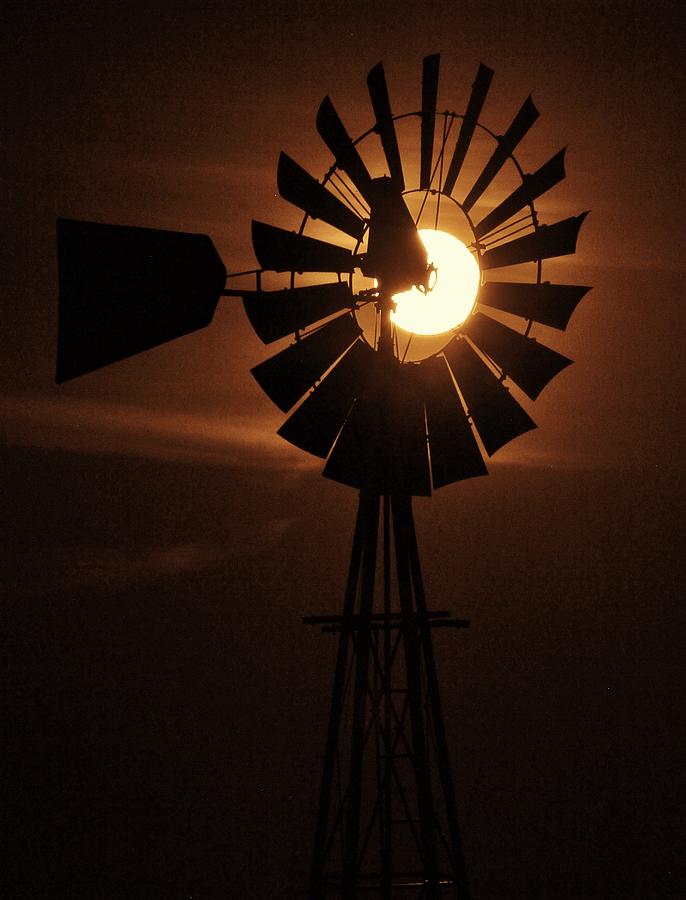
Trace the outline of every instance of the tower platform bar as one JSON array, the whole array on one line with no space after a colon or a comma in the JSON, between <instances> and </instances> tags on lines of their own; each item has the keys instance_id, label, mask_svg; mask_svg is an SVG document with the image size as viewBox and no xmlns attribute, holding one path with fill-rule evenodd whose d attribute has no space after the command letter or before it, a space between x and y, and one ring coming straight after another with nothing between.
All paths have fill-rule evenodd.
<instances>
[{"instance_id":1,"label":"tower platform bar","mask_svg":"<svg viewBox=\"0 0 686 900\"><path fill-rule=\"evenodd\" d=\"M403 627L404 617L402 613L391 613L389 617L381 613L371 615L371 625L359 616L353 616L345 625L348 629L357 630L361 627L370 627L374 630L385 629L397 629ZM468 628L470 624L468 620L451 617L448 610L427 610L426 617L430 628L439 627ZM323 633L339 633L343 627L343 616L327 616L310 616L302 618L303 624L320 626Z\"/></svg>"}]
</instances>

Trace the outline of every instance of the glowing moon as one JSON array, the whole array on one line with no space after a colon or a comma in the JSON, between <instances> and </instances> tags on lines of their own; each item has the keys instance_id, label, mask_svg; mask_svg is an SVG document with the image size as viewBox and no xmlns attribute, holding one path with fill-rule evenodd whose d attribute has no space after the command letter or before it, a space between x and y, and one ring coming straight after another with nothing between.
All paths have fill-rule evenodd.
<instances>
[{"instance_id":1,"label":"glowing moon","mask_svg":"<svg viewBox=\"0 0 686 900\"><path fill-rule=\"evenodd\" d=\"M427 250L428 262L436 267L435 283L430 291L423 295L417 288L394 295L396 308L391 317L396 326L406 331L423 335L436 335L453 329L466 320L475 305L480 279L480 270L476 259L463 242L452 235L442 231L420 229L418 233Z\"/></svg>"}]
</instances>

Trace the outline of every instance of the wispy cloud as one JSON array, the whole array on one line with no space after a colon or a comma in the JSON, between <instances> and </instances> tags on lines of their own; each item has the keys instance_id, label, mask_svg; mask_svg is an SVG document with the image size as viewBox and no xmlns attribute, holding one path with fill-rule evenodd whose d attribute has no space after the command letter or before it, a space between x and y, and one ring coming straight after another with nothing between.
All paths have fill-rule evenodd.
<instances>
[{"instance_id":1,"label":"wispy cloud","mask_svg":"<svg viewBox=\"0 0 686 900\"><path fill-rule=\"evenodd\" d=\"M113 453L182 462L201 462L250 468L309 468L318 464L318 460L295 449L275 434L278 423L267 416L235 417L206 416L172 411L153 411L138 406L72 398L31 395L14 395L2 400L7 436L10 444L21 446L50 447L80 452Z\"/></svg>"},{"instance_id":2,"label":"wispy cloud","mask_svg":"<svg viewBox=\"0 0 686 900\"><path fill-rule=\"evenodd\" d=\"M36 395L14 395L1 401L10 445L59 449L80 453L107 453L179 463L200 463L249 470L273 470L297 477L305 470L321 470L321 460L299 450L280 438L276 432L282 420L281 414L244 416L197 415L168 410L152 410L133 405L70 397L51 397ZM543 434L537 430L507 445L488 461L489 469L512 465L535 468L560 467L570 468L602 467L602 454L578 441L570 443L548 433Z\"/></svg>"},{"instance_id":3,"label":"wispy cloud","mask_svg":"<svg viewBox=\"0 0 686 900\"><path fill-rule=\"evenodd\" d=\"M84 589L110 591L129 585L141 585L159 583L182 575L219 568L230 554L226 547L206 542L187 542L167 546L137 547L128 546L118 547L88 545L52 547L47 551L50 565L38 565L38 549L27 547L14 559L8 586L9 593L18 597L30 597L52 592L69 593ZM41 553L44 560L46 551Z\"/></svg>"},{"instance_id":4,"label":"wispy cloud","mask_svg":"<svg viewBox=\"0 0 686 900\"><path fill-rule=\"evenodd\" d=\"M72 589L91 586L115 587L120 584L155 581L206 568L218 562L224 555L219 548L208 544L187 543L178 545L144 548L134 551L128 548L112 548L108 547L80 548L78 552L70 551L69 571L64 574L63 589Z\"/></svg>"}]
</instances>

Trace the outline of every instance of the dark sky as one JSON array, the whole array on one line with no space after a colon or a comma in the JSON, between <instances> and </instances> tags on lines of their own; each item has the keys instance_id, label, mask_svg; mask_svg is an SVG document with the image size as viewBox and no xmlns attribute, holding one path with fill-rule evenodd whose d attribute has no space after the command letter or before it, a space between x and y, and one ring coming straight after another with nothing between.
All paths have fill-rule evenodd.
<instances>
[{"instance_id":1,"label":"dark sky","mask_svg":"<svg viewBox=\"0 0 686 900\"><path fill-rule=\"evenodd\" d=\"M313 126L317 105L329 92L353 134L372 124L364 77L383 58L395 112L418 108L422 56L441 52L440 108L463 109L479 61L497 71L483 120L501 132L530 91L542 115L521 147L521 160L532 170L566 144L568 178L543 204L549 222L590 209L575 256L551 265L551 278L594 286L554 346L574 359L531 409L538 426L495 456L489 477L452 485L414 504L431 600L472 621L471 630L436 638L449 735L460 793L466 856L476 899L677 898L682 648L676 637L683 591L684 415L682 193L683 43L679 4L663 2L297 3L255 1L230 4L25 3L3 14L3 356L3 388L7 427L4 512L9 565L4 628L9 654L10 829L16 841L6 897L300 898L308 866L334 650L334 642L300 625L301 614L338 611L356 505L355 492L320 478L319 465L274 436L283 418L252 380L248 368L267 356L237 301L224 300L210 329L62 386L54 385L57 281L54 224L56 216L209 233L231 271L254 267L249 225L253 216L290 229L298 215L276 196L275 169L282 148L320 178L331 161Z\"/></svg>"}]
</instances>

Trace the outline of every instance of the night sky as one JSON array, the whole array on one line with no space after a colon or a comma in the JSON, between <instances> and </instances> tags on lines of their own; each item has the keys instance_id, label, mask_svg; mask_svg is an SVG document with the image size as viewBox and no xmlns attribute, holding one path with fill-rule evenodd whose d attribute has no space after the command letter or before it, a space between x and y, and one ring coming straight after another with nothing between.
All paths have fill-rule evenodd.
<instances>
[{"instance_id":1,"label":"night sky","mask_svg":"<svg viewBox=\"0 0 686 900\"><path fill-rule=\"evenodd\" d=\"M539 427L506 447L489 462L490 475L444 488L414 504L430 602L471 620L471 630L435 635L467 862L476 900L680 897L678 840L683 782L679 720L683 703L682 652L684 449L683 36L678 2L561 0L536 2L316 3L251 1L231 4L24 3L2 13L3 387L6 427L3 510L8 583L3 606L10 798L4 809L11 858L4 898L297 898L305 892L334 657L334 639L301 625L300 616L339 610L354 521L356 492L319 477L321 465L274 435L284 417L259 390L248 369L270 354L250 328L239 300L223 299L211 328L58 387L54 382L57 306L55 220L58 216L210 234L230 271L255 268L249 232L252 217L293 229L301 216L276 195L276 164L281 148L320 178L332 161L313 124L319 102L328 92L353 135L373 124L364 78L383 59L395 113L419 108L422 56L442 53L438 108L463 111L479 61L497 73L481 121L502 132L530 91L542 115L517 153L531 171L567 144L567 178L542 204L548 222L590 209L575 255L550 265L551 279L594 286L553 346L575 360L530 408Z\"/></svg>"}]
</instances>

